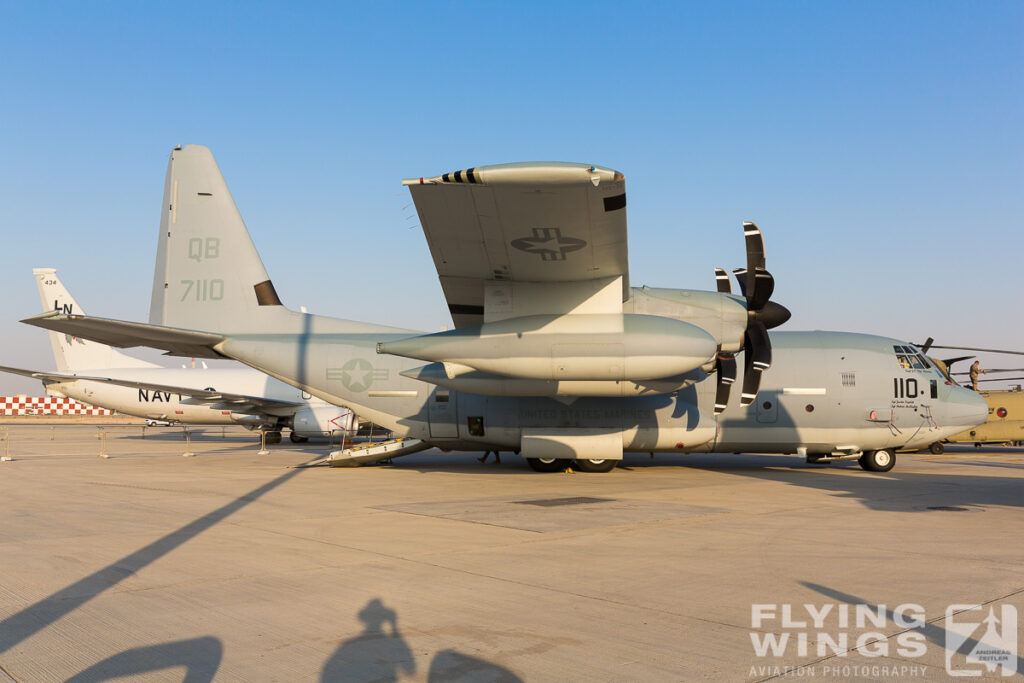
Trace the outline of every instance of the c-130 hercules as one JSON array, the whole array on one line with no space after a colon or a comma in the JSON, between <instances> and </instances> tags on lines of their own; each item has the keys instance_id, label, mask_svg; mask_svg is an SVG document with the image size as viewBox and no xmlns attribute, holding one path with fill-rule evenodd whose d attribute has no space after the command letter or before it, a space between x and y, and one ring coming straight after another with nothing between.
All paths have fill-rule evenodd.
<instances>
[{"instance_id":1,"label":"c-130 hercules","mask_svg":"<svg viewBox=\"0 0 1024 683\"><path fill-rule=\"evenodd\" d=\"M732 295L727 274L718 268L718 292L629 287L624 178L618 171L584 164L528 163L490 166L404 181L412 193L456 329L430 334L291 311L281 303L209 149L190 145L172 150L167 173L149 324L49 313L24 322L122 347L147 345L185 356L234 358L407 437L448 450L518 450L536 471L559 471L574 461L578 471L610 471L627 451L800 453L815 462L857 458L864 470L889 471L897 448L918 448L985 421L986 403L975 393L952 384L923 358L923 367L902 367L897 356L921 355L915 347L892 338L836 332L766 332L789 318L788 310L769 300L775 283L765 267L762 237L756 226L746 222L747 268L737 271L741 295ZM738 363L743 365L742 392L730 392Z\"/></svg>"}]
</instances>

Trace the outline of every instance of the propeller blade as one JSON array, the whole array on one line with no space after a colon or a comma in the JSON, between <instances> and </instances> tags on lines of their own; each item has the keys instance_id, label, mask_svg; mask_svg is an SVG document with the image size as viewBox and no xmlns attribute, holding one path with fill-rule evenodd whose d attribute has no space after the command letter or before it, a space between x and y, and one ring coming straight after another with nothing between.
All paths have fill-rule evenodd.
<instances>
[{"instance_id":1,"label":"propeller blade","mask_svg":"<svg viewBox=\"0 0 1024 683\"><path fill-rule=\"evenodd\" d=\"M922 353L926 355L931 347L934 341L933 337L928 337L924 343L920 346Z\"/></svg>"},{"instance_id":2,"label":"propeller blade","mask_svg":"<svg viewBox=\"0 0 1024 683\"><path fill-rule=\"evenodd\" d=\"M767 370L771 365L772 359L771 346L766 327L759 321L755 320L748 323L747 334L747 340L752 346L744 348L751 357L751 361L754 369L760 371Z\"/></svg>"},{"instance_id":3,"label":"propeller blade","mask_svg":"<svg viewBox=\"0 0 1024 683\"><path fill-rule=\"evenodd\" d=\"M715 267L715 273L716 283L718 292L721 293L731 294L731 283L727 272L723 268Z\"/></svg>"},{"instance_id":4,"label":"propeller blade","mask_svg":"<svg viewBox=\"0 0 1024 683\"><path fill-rule=\"evenodd\" d=\"M756 398L759 389L761 378L761 371L755 370L746 363L745 365L740 404L743 407L751 405Z\"/></svg>"},{"instance_id":5,"label":"propeller blade","mask_svg":"<svg viewBox=\"0 0 1024 683\"><path fill-rule=\"evenodd\" d=\"M747 287L746 291L750 299L758 298L757 293L757 274L759 269L764 270L766 265L765 258L763 237L758 227L752 222L745 221L743 225L747 258Z\"/></svg>"},{"instance_id":6,"label":"propeller blade","mask_svg":"<svg viewBox=\"0 0 1024 683\"><path fill-rule=\"evenodd\" d=\"M748 325L744 341L744 374L741 399L741 406L749 406L756 398L759 388L763 371L769 368L771 364L771 347L766 328L758 321L752 320Z\"/></svg>"},{"instance_id":7,"label":"propeller blade","mask_svg":"<svg viewBox=\"0 0 1024 683\"><path fill-rule=\"evenodd\" d=\"M741 295L745 297L747 296L748 286L746 275L748 270L744 268L736 268L732 270L736 277Z\"/></svg>"},{"instance_id":8,"label":"propeller blade","mask_svg":"<svg viewBox=\"0 0 1024 683\"><path fill-rule=\"evenodd\" d=\"M755 279L754 286L748 304L748 309L758 312L767 304L774 290L774 280L771 274L762 267L755 268Z\"/></svg>"},{"instance_id":9,"label":"propeller blade","mask_svg":"<svg viewBox=\"0 0 1024 683\"><path fill-rule=\"evenodd\" d=\"M731 353L720 353L717 357L716 362L717 382L714 412L716 416L720 414L724 411L728 404L729 397L731 386L736 380L736 367L735 356Z\"/></svg>"},{"instance_id":10,"label":"propeller blade","mask_svg":"<svg viewBox=\"0 0 1024 683\"><path fill-rule=\"evenodd\" d=\"M747 256L747 269L752 271L757 268L765 268L765 257L763 237L758 227L752 222L745 221L743 224Z\"/></svg>"}]
</instances>

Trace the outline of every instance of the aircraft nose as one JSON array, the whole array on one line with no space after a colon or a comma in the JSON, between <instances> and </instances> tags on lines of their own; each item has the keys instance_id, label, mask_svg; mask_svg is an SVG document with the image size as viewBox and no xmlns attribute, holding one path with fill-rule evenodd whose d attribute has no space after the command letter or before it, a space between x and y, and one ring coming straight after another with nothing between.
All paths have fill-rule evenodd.
<instances>
[{"instance_id":1,"label":"aircraft nose","mask_svg":"<svg viewBox=\"0 0 1024 683\"><path fill-rule=\"evenodd\" d=\"M951 426L961 426L965 429L983 424L988 419L988 406L984 398L979 394L969 389L961 387L953 387L949 397L946 414Z\"/></svg>"}]
</instances>

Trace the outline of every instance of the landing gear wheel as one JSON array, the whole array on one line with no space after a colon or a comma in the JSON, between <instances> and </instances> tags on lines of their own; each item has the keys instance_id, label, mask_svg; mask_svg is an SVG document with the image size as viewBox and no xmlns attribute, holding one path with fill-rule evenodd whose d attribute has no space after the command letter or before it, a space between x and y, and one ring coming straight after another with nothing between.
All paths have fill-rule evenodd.
<instances>
[{"instance_id":1,"label":"landing gear wheel","mask_svg":"<svg viewBox=\"0 0 1024 683\"><path fill-rule=\"evenodd\" d=\"M935 442L929 445L929 450L932 454L939 455L944 453L944 445L940 442Z\"/></svg>"},{"instance_id":2,"label":"landing gear wheel","mask_svg":"<svg viewBox=\"0 0 1024 683\"><path fill-rule=\"evenodd\" d=\"M598 460L588 459L577 459L575 462L575 467L578 471L588 473L604 473L612 471L620 461L611 459L602 459Z\"/></svg>"},{"instance_id":3,"label":"landing gear wheel","mask_svg":"<svg viewBox=\"0 0 1024 683\"><path fill-rule=\"evenodd\" d=\"M266 431L265 434L265 440L266 444L279 444L282 439L282 433L279 431Z\"/></svg>"},{"instance_id":4,"label":"landing gear wheel","mask_svg":"<svg viewBox=\"0 0 1024 683\"><path fill-rule=\"evenodd\" d=\"M560 472L564 471L569 463L569 460L549 458L526 458L528 464L534 471L547 473L554 472Z\"/></svg>"},{"instance_id":5,"label":"landing gear wheel","mask_svg":"<svg viewBox=\"0 0 1024 683\"><path fill-rule=\"evenodd\" d=\"M298 435L295 431L291 431L289 436L290 440L294 443L305 443L309 441L308 437Z\"/></svg>"},{"instance_id":6,"label":"landing gear wheel","mask_svg":"<svg viewBox=\"0 0 1024 683\"><path fill-rule=\"evenodd\" d=\"M881 450L865 452L859 459L859 463L864 470L876 472L888 472L895 466L895 456L892 450L882 449Z\"/></svg>"}]
</instances>

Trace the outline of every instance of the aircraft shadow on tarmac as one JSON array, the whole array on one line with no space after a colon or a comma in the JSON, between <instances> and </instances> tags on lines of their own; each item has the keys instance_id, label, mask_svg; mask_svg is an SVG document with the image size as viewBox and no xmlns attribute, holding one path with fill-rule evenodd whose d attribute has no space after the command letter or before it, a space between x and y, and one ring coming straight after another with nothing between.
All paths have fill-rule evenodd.
<instances>
[{"instance_id":1,"label":"aircraft shadow on tarmac","mask_svg":"<svg viewBox=\"0 0 1024 683\"><path fill-rule=\"evenodd\" d=\"M993 473L973 475L933 473L895 469L883 474L863 472L856 463L836 463L829 465L809 465L795 456L743 454L683 454L661 453L654 456L627 454L618 468L609 474L579 474L583 478L606 477L660 467L684 477L687 469L712 471L735 476L779 482L831 492L840 497L857 499L868 508L883 511L930 512L935 508L955 508L969 506L1001 505L1024 508L1024 497L1019 495L1022 477L1004 477ZM473 456L466 454L438 455L428 452L394 460L394 464L378 466L415 470L423 473L442 472L449 474L527 475L534 477L563 476L556 474L538 474L530 470L522 457L504 452L501 464L479 464ZM997 462L987 459L983 462L971 461L967 457L956 462L956 466L1020 470L1024 464ZM920 464L941 467L944 462L924 462Z\"/></svg>"},{"instance_id":2,"label":"aircraft shadow on tarmac","mask_svg":"<svg viewBox=\"0 0 1024 683\"><path fill-rule=\"evenodd\" d=\"M300 473L303 469L292 469L287 472L245 494L160 538L155 541L0 621L0 654L5 652L144 568L290 479Z\"/></svg>"},{"instance_id":3,"label":"aircraft shadow on tarmac","mask_svg":"<svg viewBox=\"0 0 1024 683\"><path fill-rule=\"evenodd\" d=\"M320 679L325 683L340 681L348 683L397 681L400 675L411 676L417 672L416 658L398 628L396 612L385 606L379 598L373 598L356 615L364 625L363 632L341 644L323 666ZM68 679L68 683L94 683L181 667L185 669L184 682L189 683L207 683L213 680L223 659L224 645L220 639L210 636L134 648L113 655L89 667ZM433 656L426 677L426 681L452 681L467 680L487 682L515 683L523 681L510 670L482 659L444 648Z\"/></svg>"},{"instance_id":4,"label":"aircraft shadow on tarmac","mask_svg":"<svg viewBox=\"0 0 1024 683\"><path fill-rule=\"evenodd\" d=\"M176 667L185 667L185 675L183 679L186 683L205 683L213 680L223 656L223 644L219 639L208 636L129 649L114 655L91 666L68 679L66 683L92 683L148 673Z\"/></svg>"},{"instance_id":5,"label":"aircraft shadow on tarmac","mask_svg":"<svg viewBox=\"0 0 1024 683\"><path fill-rule=\"evenodd\" d=\"M851 605L867 605L874 613L878 613L878 607L859 597L852 595L812 582L800 581L802 585L827 597ZM949 631L936 624L937 619L932 619L921 626L910 629L921 632L926 640L945 649L949 638ZM982 642L972 637L967 637L957 649L956 654L965 655L975 650L980 646L987 650L1000 649L997 645ZM902 623L892 610L884 609L885 617L894 624ZM1024 672L1024 658L1017 657L1015 672ZM961 674L965 675L979 675L977 674Z\"/></svg>"},{"instance_id":6,"label":"aircraft shadow on tarmac","mask_svg":"<svg viewBox=\"0 0 1024 683\"><path fill-rule=\"evenodd\" d=\"M791 469L735 467L720 470L726 474L754 479L775 481L830 492L839 497L855 499L870 509L882 511L923 512L969 510L971 506L1001 505L1024 508L1024 498L1020 494L1022 479L1017 477L931 473L894 470L884 474L866 473L855 465L833 465L829 467L811 466ZM836 469L849 471L839 473Z\"/></svg>"},{"instance_id":7,"label":"aircraft shadow on tarmac","mask_svg":"<svg viewBox=\"0 0 1024 683\"><path fill-rule=\"evenodd\" d=\"M303 468L295 468L95 572L0 621L0 654L6 652L210 528L300 473ZM364 625L364 632L340 645L323 667L322 681L395 681L399 670L410 675L416 671L414 656L397 628L397 614L378 599L372 599L357 615ZM212 680L223 658L224 646L218 638L206 636L129 649L102 660L70 678L77 683L108 680L176 667L185 667L185 683L199 683ZM522 680L508 669L447 648L435 654L428 671L427 681L463 680L516 682Z\"/></svg>"}]
</instances>

